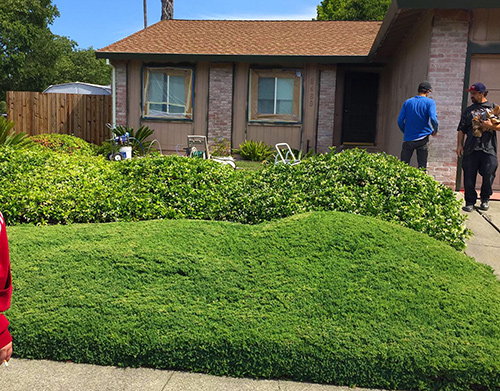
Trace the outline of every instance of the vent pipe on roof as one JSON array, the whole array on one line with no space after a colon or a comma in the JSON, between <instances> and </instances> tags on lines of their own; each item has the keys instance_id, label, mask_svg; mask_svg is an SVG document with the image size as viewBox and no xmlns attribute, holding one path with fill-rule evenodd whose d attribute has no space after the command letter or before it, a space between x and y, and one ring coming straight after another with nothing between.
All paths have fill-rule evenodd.
<instances>
[{"instance_id":1,"label":"vent pipe on roof","mask_svg":"<svg viewBox=\"0 0 500 391\"><path fill-rule=\"evenodd\" d=\"M173 19L173 4L174 0L161 0L162 6L162 11L161 20L168 20Z\"/></svg>"}]
</instances>

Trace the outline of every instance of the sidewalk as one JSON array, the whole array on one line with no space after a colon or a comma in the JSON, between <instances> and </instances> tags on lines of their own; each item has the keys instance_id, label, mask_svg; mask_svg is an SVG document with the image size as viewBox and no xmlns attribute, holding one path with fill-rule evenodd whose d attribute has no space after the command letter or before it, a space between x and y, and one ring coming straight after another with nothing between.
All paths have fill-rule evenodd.
<instances>
[{"instance_id":1,"label":"sidewalk","mask_svg":"<svg viewBox=\"0 0 500 391\"><path fill-rule=\"evenodd\" d=\"M12 359L8 368L0 367L0 384L3 389L11 391L133 391L137 390L152 391L352 391L352 388L282 381L239 379L181 372L143 368L132 369L128 368L103 367L99 366L84 364L62 363L42 360L30 360ZM357 391L363 391L358 387Z\"/></svg>"},{"instance_id":2,"label":"sidewalk","mask_svg":"<svg viewBox=\"0 0 500 391\"><path fill-rule=\"evenodd\" d=\"M0 366L0 384L2 388L11 391L123 391L134 390L157 391L352 391L352 388L274 380L276 381L264 380L238 379L174 371L137 368L139 369L106 367L84 364L65 363L40 360L26 360L13 358L8 368ZM500 278L500 201L491 201L489 212L474 211L468 214L467 226L473 231L474 235L468 242L465 253L477 260L493 267L496 275ZM356 391L364 391L357 387Z\"/></svg>"},{"instance_id":3,"label":"sidewalk","mask_svg":"<svg viewBox=\"0 0 500 391\"><path fill-rule=\"evenodd\" d=\"M465 253L474 258L479 262L489 265L494 269L496 275L500 278L500 201L490 201L490 209L485 212L478 210L467 214L468 216L467 226L474 234L467 242Z\"/></svg>"}]
</instances>

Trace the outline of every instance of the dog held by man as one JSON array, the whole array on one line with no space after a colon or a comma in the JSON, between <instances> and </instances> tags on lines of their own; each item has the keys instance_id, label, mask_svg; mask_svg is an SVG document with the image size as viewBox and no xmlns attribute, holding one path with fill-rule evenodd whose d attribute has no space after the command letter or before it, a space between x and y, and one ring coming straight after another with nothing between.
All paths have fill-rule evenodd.
<instances>
[{"instance_id":1,"label":"dog held by man","mask_svg":"<svg viewBox=\"0 0 500 391\"><path fill-rule=\"evenodd\" d=\"M475 187L478 172L482 177L482 183L480 194L481 201L479 210L489 210L489 199L493 192L492 187L498 165L497 152L497 139L496 132L500 130L500 122L497 117L500 113L497 105L487 100L488 91L483 83L475 83L467 90L470 94L472 104L463 112L457 131L457 147L456 151L458 158L463 156L462 165L464 175L465 205L462 209L467 212L473 211L477 200L477 193Z\"/></svg>"}]
</instances>

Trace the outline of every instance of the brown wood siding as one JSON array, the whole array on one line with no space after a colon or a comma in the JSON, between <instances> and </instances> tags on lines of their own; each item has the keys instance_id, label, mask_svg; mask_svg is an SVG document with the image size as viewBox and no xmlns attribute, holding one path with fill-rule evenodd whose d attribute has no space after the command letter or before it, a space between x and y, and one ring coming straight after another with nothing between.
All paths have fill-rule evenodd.
<instances>
[{"instance_id":1,"label":"brown wood siding","mask_svg":"<svg viewBox=\"0 0 500 391\"><path fill-rule=\"evenodd\" d=\"M46 133L54 133L74 135L92 143L99 144L103 141L110 138L106 124L112 122L111 96L97 95L63 94L52 93L46 94L35 92L7 92L7 118L15 122L14 131L25 132L30 135L34 135Z\"/></svg>"},{"instance_id":2,"label":"brown wood siding","mask_svg":"<svg viewBox=\"0 0 500 391\"><path fill-rule=\"evenodd\" d=\"M248 112L248 89L249 67L249 63L239 63L235 65L234 79L233 112L233 123L232 146L233 148L237 148L246 139Z\"/></svg>"},{"instance_id":3,"label":"brown wood siding","mask_svg":"<svg viewBox=\"0 0 500 391\"><path fill-rule=\"evenodd\" d=\"M127 122L128 126L137 129L142 125L141 121L142 113L142 62L138 61L132 61L128 63L128 83L127 81L128 118Z\"/></svg>"},{"instance_id":4,"label":"brown wood siding","mask_svg":"<svg viewBox=\"0 0 500 391\"><path fill-rule=\"evenodd\" d=\"M304 151L316 149L317 123L319 91L319 72L317 64L307 64L304 71L303 88L303 95L302 99L303 105L303 116L302 137L300 149Z\"/></svg>"},{"instance_id":5,"label":"brown wood siding","mask_svg":"<svg viewBox=\"0 0 500 391\"><path fill-rule=\"evenodd\" d=\"M201 135L207 135L208 129L208 106L209 84L209 62L199 62L196 67L194 79L195 86L194 105L194 134Z\"/></svg>"},{"instance_id":6,"label":"brown wood siding","mask_svg":"<svg viewBox=\"0 0 500 391\"><path fill-rule=\"evenodd\" d=\"M399 129L397 119L402 106L405 100L416 95L419 83L428 78L428 63L430 52L430 45L432 26L432 13L430 12L407 37L406 44L399 49L395 57L391 59L381 73L380 84L380 97L378 115L376 145L379 149L396 156L400 156L403 135Z\"/></svg>"},{"instance_id":7,"label":"brown wood siding","mask_svg":"<svg viewBox=\"0 0 500 391\"><path fill-rule=\"evenodd\" d=\"M344 110L343 105L344 86L345 84L344 80L345 76L345 71L343 66L338 66L337 71L337 75L335 97L335 108L334 125L333 144L336 148L341 146L342 131L343 111Z\"/></svg>"},{"instance_id":8,"label":"brown wood siding","mask_svg":"<svg viewBox=\"0 0 500 391\"><path fill-rule=\"evenodd\" d=\"M161 145L162 153L174 153L176 150L177 145L180 152L183 153L183 148L187 146L187 135L193 134L193 124L190 122L183 122L179 121L175 122L163 122L144 120L143 119L142 124L154 130L154 132L150 138L158 140Z\"/></svg>"},{"instance_id":9,"label":"brown wood siding","mask_svg":"<svg viewBox=\"0 0 500 391\"><path fill-rule=\"evenodd\" d=\"M263 141L274 148L275 144L285 142L289 144L293 148L300 149L301 137L301 125L291 125L255 124L248 124L247 137L248 140Z\"/></svg>"},{"instance_id":10,"label":"brown wood siding","mask_svg":"<svg viewBox=\"0 0 500 391\"><path fill-rule=\"evenodd\" d=\"M500 54L498 55L472 55L470 78L470 84L480 81L485 84L489 92L487 99L490 101L500 105L500 75L498 71L500 70ZM500 176L498 172L493 185L494 191L500 191ZM479 188L481 183L481 178L479 175L478 178ZM499 166L500 164L500 153L499 156ZM468 104L472 103L469 100ZM498 137L498 131L497 133L497 139Z\"/></svg>"},{"instance_id":11,"label":"brown wood siding","mask_svg":"<svg viewBox=\"0 0 500 391\"><path fill-rule=\"evenodd\" d=\"M471 32L471 40L475 42L496 42L500 41L500 9L480 9L473 12Z\"/></svg>"}]
</instances>

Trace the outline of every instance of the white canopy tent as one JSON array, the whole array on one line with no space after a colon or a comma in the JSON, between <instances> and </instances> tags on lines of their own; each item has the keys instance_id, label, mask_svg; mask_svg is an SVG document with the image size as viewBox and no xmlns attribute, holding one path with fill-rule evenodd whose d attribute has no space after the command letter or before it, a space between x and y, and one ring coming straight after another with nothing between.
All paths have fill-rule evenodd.
<instances>
[{"instance_id":1,"label":"white canopy tent","mask_svg":"<svg viewBox=\"0 0 500 391\"><path fill-rule=\"evenodd\" d=\"M47 88L43 93L54 93L77 94L102 95L111 95L111 85L106 86L87 83L79 82L73 82L71 83L65 83L56 85L52 85Z\"/></svg>"}]
</instances>

